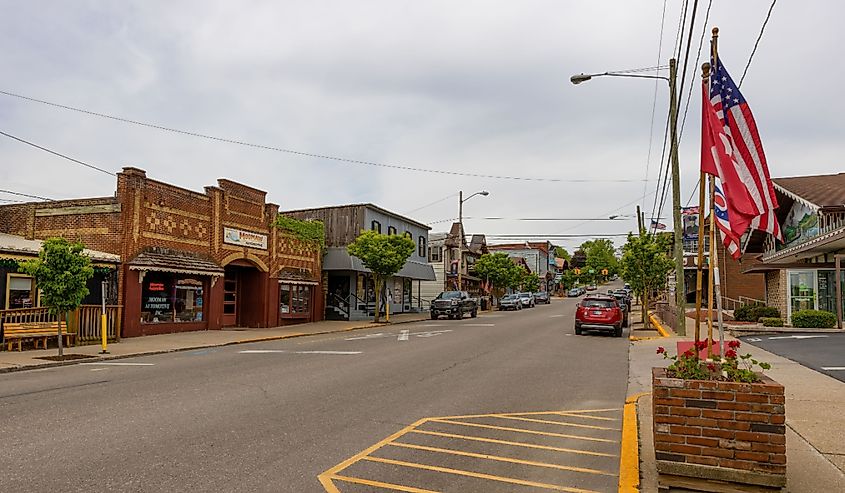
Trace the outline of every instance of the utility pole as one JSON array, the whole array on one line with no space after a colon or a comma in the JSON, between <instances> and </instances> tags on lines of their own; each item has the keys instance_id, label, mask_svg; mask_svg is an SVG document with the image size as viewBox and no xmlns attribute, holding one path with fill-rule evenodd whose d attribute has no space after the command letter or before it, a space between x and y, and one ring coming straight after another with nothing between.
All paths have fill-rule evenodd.
<instances>
[{"instance_id":1,"label":"utility pole","mask_svg":"<svg viewBox=\"0 0 845 493\"><path fill-rule=\"evenodd\" d=\"M685 324L685 312L686 298L684 274L684 260L682 238L683 232L680 209L681 205L680 190L680 171L678 151L678 124L677 73L677 63L675 59L670 59L669 71L670 99L670 123L671 145L670 153L672 177L673 221L674 225L674 245L676 288L675 296L676 300L676 333L682 336L686 335Z\"/></svg>"},{"instance_id":2,"label":"utility pole","mask_svg":"<svg viewBox=\"0 0 845 493\"><path fill-rule=\"evenodd\" d=\"M457 290L462 292L462 278L463 258L462 254L464 239L464 235L462 219L463 191L459 191L459 229L460 229L458 241L458 261L457 284Z\"/></svg>"},{"instance_id":3,"label":"utility pole","mask_svg":"<svg viewBox=\"0 0 845 493\"><path fill-rule=\"evenodd\" d=\"M648 311L648 295L647 282L646 284L647 277L645 273L645 267L643 264L643 284L644 288L642 296L642 301L643 303L641 313L644 329L648 330L650 327L650 323ZM638 234L641 240L642 241L646 233L644 226L644 219L642 215L640 206L638 204L636 209L638 222Z\"/></svg>"}]
</instances>

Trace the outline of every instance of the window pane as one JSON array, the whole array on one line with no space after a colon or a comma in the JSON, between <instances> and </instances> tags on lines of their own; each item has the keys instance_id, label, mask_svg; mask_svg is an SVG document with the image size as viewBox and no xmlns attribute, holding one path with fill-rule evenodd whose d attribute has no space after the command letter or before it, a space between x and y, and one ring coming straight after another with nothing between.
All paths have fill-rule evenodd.
<instances>
[{"instance_id":1,"label":"window pane","mask_svg":"<svg viewBox=\"0 0 845 493\"><path fill-rule=\"evenodd\" d=\"M203 320L204 293L204 282L199 278L163 273L148 272L144 277L141 302L141 322L146 323L177 322L195 322ZM224 303L224 312L227 307Z\"/></svg>"},{"instance_id":2,"label":"window pane","mask_svg":"<svg viewBox=\"0 0 845 493\"><path fill-rule=\"evenodd\" d=\"M291 299L290 292L290 285L280 285L280 314L286 314L290 313L290 303Z\"/></svg>"},{"instance_id":3,"label":"window pane","mask_svg":"<svg viewBox=\"0 0 845 493\"><path fill-rule=\"evenodd\" d=\"M33 279L26 277L9 277L8 290L9 304L8 309L27 308L31 308L35 306L35 292L33 288Z\"/></svg>"},{"instance_id":4,"label":"window pane","mask_svg":"<svg viewBox=\"0 0 845 493\"><path fill-rule=\"evenodd\" d=\"M177 278L176 283L174 302L175 314L175 321L180 322L203 321L203 284L201 280L193 278Z\"/></svg>"}]
</instances>

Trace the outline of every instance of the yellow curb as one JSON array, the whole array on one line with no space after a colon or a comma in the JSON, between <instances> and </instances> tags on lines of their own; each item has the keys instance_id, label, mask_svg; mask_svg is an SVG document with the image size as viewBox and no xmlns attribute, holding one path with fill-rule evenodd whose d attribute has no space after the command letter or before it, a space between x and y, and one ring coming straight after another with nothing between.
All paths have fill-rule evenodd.
<instances>
[{"instance_id":1,"label":"yellow curb","mask_svg":"<svg viewBox=\"0 0 845 493\"><path fill-rule=\"evenodd\" d=\"M649 392L643 392L628 397L624 406L621 450L620 459L620 472L618 490L621 493L639 492L640 479L639 464L639 448L638 433L637 410L637 402L640 397L650 394Z\"/></svg>"},{"instance_id":2,"label":"yellow curb","mask_svg":"<svg viewBox=\"0 0 845 493\"><path fill-rule=\"evenodd\" d=\"M667 330L653 314L648 313L649 320L650 320L662 337L671 337Z\"/></svg>"},{"instance_id":3,"label":"yellow curb","mask_svg":"<svg viewBox=\"0 0 845 493\"><path fill-rule=\"evenodd\" d=\"M661 339L665 336L653 336L645 337L629 336L629 340L634 342L639 341L650 340L657 339Z\"/></svg>"}]
</instances>

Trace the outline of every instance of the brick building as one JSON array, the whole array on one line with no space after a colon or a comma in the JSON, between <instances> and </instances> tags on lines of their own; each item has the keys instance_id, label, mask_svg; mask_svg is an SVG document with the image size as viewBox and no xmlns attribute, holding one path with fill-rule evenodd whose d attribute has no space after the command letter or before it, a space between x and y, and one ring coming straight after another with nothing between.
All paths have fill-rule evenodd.
<instances>
[{"instance_id":1,"label":"brick building","mask_svg":"<svg viewBox=\"0 0 845 493\"><path fill-rule=\"evenodd\" d=\"M321 283L321 253L319 247L300 240L291 233L273 226L279 206L265 202L266 192L224 179L200 193L150 179L143 170L128 167L118 174L116 194L109 197L31 203L0 206L0 232L37 240L57 236L82 242L89 249L120 255L121 264L115 273L116 295L109 302L123 304L123 337L193 330L219 329L228 326L263 327L322 320L324 298Z\"/></svg>"}]
</instances>

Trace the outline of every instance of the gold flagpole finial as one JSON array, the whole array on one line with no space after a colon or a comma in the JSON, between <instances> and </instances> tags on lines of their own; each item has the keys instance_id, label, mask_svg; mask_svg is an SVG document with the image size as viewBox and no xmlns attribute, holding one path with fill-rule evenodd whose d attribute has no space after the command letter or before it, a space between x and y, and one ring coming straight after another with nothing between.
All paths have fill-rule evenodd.
<instances>
[{"instance_id":1,"label":"gold flagpole finial","mask_svg":"<svg viewBox=\"0 0 845 493\"><path fill-rule=\"evenodd\" d=\"M704 79L708 79L710 75L710 72L711 66L709 62L706 62L701 65L702 70L702 78Z\"/></svg>"}]
</instances>

